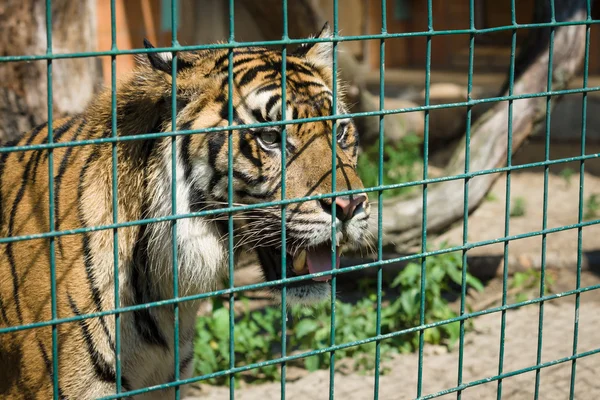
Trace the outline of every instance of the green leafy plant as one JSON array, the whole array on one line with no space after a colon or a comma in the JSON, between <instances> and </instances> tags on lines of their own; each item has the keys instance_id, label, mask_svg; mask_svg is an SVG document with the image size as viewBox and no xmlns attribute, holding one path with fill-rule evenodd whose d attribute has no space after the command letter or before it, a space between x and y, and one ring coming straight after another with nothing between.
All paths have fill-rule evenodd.
<instances>
[{"instance_id":1,"label":"green leafy plant","mask_svg":"<svg viewBox=\"0 0 600 400\"><path fill-rule=\"evenodd\" d=\"M394 142L389 139L384 139L383 160L383 185L402 183L418 180L422 165L421 145L422 139L415 134L410 134ZM363 151L358 158L357 170L366 188L378 186L379 160L379 145L376 143ZM411 191L415 187L402 187L383 191L383 197L393 197ZM370 192L370 197L377 197L377 192Z\"/></svg>"},{"instance_id":2,"label":"green leafy plant","mask_svg":"<svg viewBox=\"0 0 600 400\"><path fill-rule=\"evenodd\" d=\"M487 193L485 197L485 200L490 202L494 202L498 200L498 197L491 191Z\"/></svg>"},{"instance_id":3,"label":"green leafy plant","mask_svg":"<svg viewBox=\"0 0 600 400\"><path fill-rule=\"evenodd\" d=\"M459 251L427 257L425 264L425 285L421 292L421 263L410 262L396 277L390 285L389 293L381 292L382 302L380 325L381 334L392 333L420 325L421 301L423 295L425 323L451 319L457 316L450 306L447 295L458 290L462 282L462 260ZM246 305L240 315L236 317L234 329L236 367L280 357L281 334L281 310L279 306L273 306L258 310L250 311L247 299L241 298ZM198 318L195 345L195 366L197 374L209 374L229 367L229 313L224 299L213 299L213 314ZM374 286L365 280L360 285L365 296L355 302L337 300L335 306L335 343L339 344L365 340L377 336L377 293ZM290 311L286 334L288 354L295 352L305 352L326 348L330 343L332 310L329 301L311 308L293 306ZM364 373L375 369L375 341L370 341L336 351L336 359L352 358L354 369ZM415 351L419 344L419 331L409 332L380 341L380 353L383 361L398 353ZM453 322L423 330L424 342L453 347L460 336L460 322ZM273 365L246 372L244 376L249 381L271 381L279 378L279 365ZM298 364L310 371L328 367L330 362L329 353L319 353L288 364ZM478 279L466 273L466 285L482 291L483 286ZM209 383L220 384L229 382L223 378L212 378ZM465 327L471 327L468 320Z\"/></svg>"},{"instance_id":4,"label":"green leafy plant","mask_svg":"<svg viewBox=\"0 0 600 400\"><path fill-rule=\"evenodd\" d=\"M571 168L567 167L560 171L559 176L565 181L567 188L570 187L571 183L572 176L574 175L574 170Z\"/></svg>"},{"instance_id":5,"label":"green leafy plant","mask_svg":"<svg viewBox=\"0 0 600 400\"><path fill-rule=\"evenodd\" d=\"M524 198L522 197L516 197L512 203L511 205L510 214L511 217L520 217L525 215L526 211L526 202Z\"/></svg>"},{"instance_id":6,"label":"green leafy plant","mask_svg":"<svg viewBox=\"0 0 600 400\"><path fill-rule=\"evenodd\" d=\"M541 278L541 271L534 269L529 269L522 272L516 272L513 276L508 287L518 292L515 295L515 301L517 303L526 301L530 299L529 295L532 290L539 287ZM555 280L551 275L545 273L545 278L544 295L551 293ZM537 293L533 296L537 298Z\"/></svg>"},{"instance_id":7,"label":"green leafy plant","mask_svg":"<svg viewBox=\"0 0 600 400\"><path fill-rule=\"evenodd\" d=\"M585 209L583 217L585 221L597 219L599 214L600 208L600 201L597 194L591 194L585 202Z\"/></svg>"}]
</instances>

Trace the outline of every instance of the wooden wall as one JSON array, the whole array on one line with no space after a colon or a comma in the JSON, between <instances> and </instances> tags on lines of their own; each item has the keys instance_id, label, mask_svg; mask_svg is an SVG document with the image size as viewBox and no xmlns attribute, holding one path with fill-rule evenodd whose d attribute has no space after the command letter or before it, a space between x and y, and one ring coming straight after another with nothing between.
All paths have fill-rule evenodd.
<instances>
[{"instance_id":1,"label":"wooden wall","mask_svg":"<svg viewBox=\"0 0 600 400\"><path fill-rule=\"evenodd\" d=\"M147 37L157 46L168 46L171 41L170 29L165 30L161 23L161 0L116 0L116 13L117 45L119 49L141 48L143 38ZM180 20L179 41L184 45L225 41L228 35L227 4L220 0L180 0ZM381 29L381 0L345 0L339 2L339 26L341 35L359 35L367 33L379 33ZM476 37L474 56L475 73L504 72L508 68L511 34L510 30ZM431 69L443 71L467 71L469 35L460 35L434 36L431 41L432 47ZM386 39L386 69L400 68L425 69L426 41L424 37ZM469 2L454 0L432 0L432 20L434 30L469 29ZM395 1L387 0L387 27L389 33L427 31L427 2L422 0L407 0L410 4L409 18L402 20L396 19L394 11ZM478 28L507 25L511 23L510 0L476 0L475 21ZM363 60L373 69L379 69L379 40L343 42L339 48ZM235 6L236 39L243 41L264 40L257 25L242 6ZM110 2L106 0L97 0L98 50L108 50L111 46ZM600 25L591 25L590 72L596 74L600 73ZM518 0L516 15L518 23L531 22L534 0ZM117 56L117 73L121 75L132 68L135 62L132 55ZM312 0L328 20L333 20L332 0ZM110 82L110 57L102 57L103 72L106 83ZM517 39L519 43L526 37L527 30L517 32ZM594 9L594 18L600 18L600 5Z\"/></svg>"}]
</instances>

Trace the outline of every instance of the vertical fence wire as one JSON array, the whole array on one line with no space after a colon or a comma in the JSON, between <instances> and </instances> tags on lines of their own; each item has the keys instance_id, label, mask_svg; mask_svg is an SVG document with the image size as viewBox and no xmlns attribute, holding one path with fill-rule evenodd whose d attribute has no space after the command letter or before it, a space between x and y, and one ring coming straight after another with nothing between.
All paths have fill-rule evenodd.
<instances>
[{"instance_id":1,"label":"vertical fence wire","mask_svg":"<svg viewBox=\"0 0 600 400\"><path fill-rule=\"evenodd\" d=\"M179 307L179 301L173 304L174 313L173 320L174 325L173 336L173 381L180 381L180 357L179 316L180 312ZM177 236L177 220L173 220L171 227L172 253L173 299L179 299L178 239ZM171 136L171 211L173 215L177 214L177 135ZM174 133L177 129L177 64L178 56L177 52L172 52L171 69L172 82L171 91L171 129ZM174 47L178 45L177 34L177 22L178 8L177 0L171 0L171 43ZM180 399L180 385L174 386L174 396L176 400Z\"/></svg>"},{"instance_id":2,"label":"vertical fence wire","mask_svg":"<svg viewBox=\"0 0 600 400\"><path fill-rule=\"evenodd\" d=\"M461 290L460 308L459 315L463 316L465 312L467 285L467 271L468 267L467 254L467 247L462 251ZM464 181L463 199L463 230L462 245L466 246L468 239L469 194L469 184L470 180L467 176ZM465 158L464 173L468 174L470 170L470 143L471 135L472 107L467 105L466 120L465 147ZM467 102L471 101L472 96L474 57L475 35L471 32L469 40L468 82L467 85ZM460 321L458 370L457 385L461 386L463 382L463 374L464 352L465 320ZM473 0L469 0L469 23L470 29L475 30L474 11L475 5ZM462 390L457 390L457 399L460 399L462 395Z\"/></svg>"},{"instance_id":3,"label":"vertical fence wire","mask_svg":"<svg viewBox=\"0 0 600 400\"><path fill-rule=\"evenodd\" d=\"M543 216L542 217L542 230L547 230L548 198L549 165L547 163L550 160L550 148L551 96L546 97L545 139L544 161L546 162L544 166ZM539 296L543 297L545 293L547 240L547 234L543 232L542 237L541 262L540 283ZM544 303L542 300L539 304L538 335L536 361L537 365L541 364L543 344ZM554 37L555 31L554 24L550 28L547 79L547 91L552 91L553 65ZM541 375L541 369L537 369L536 371L534 399L539 399L539 391ZM556 24L554 0L550 0L551 23Z\"/></svg>"},{"instance_id":4,"label":"vertical fence wire","mask_svg":"<svg viewBox=\"0 0 600 400\"><path fill-rule=\"evenodd\" d=\"M432 9L432 0L427 0L427 32L429 33L426 37L426 55L425 78L425 94L424 105L429 107L430 101L431 60L433 24ZM423 180L428 180L429 141L429 124L430 116L429 109L426 108L424 112L423 154ZM428 184L424 183L422 189L422 224L421 247L421 254L427 253L427 204ZM426 280L426 257L422 257L420 273L421 274L420 285L420 311L419 320L420 326L425 325L425 310L426 304L425 300ZM421 397L422 391L423 369L424 329L419 329L419 335L417 393L417 397Z\"/></svg>"},{"instance_id":5,"label":"vertical fence wire","mask_svg":"<svg viewBox=\"0 0 600 400\"><path fill-rule=\"evenodd\" d=\"M337 106L338 84L337 80L338 64L338 0L333 0L333 30L332 34L333 38L332 47L332 92L331 115L335 117L338 113ZM331 262L332 270L336 269L337 251L337 233L336 196L332 197L331 218ZM331 189L332 193L336 193L337 169L337 119L332 120L332 133L331 138L332 142L331 177ZM336 297L337 283L337 275L333 274L331 282L331 314L330 335L329 346L335 346ZM329 356L330 365L329 396L330 400L334 400L335 366L335 351L330 351Z\"/></svg>"},{"instance_id":6,"label":"vertical fence wire","mask_svg":"<svg viewBox=\"0 0 600 400\"><path fill-rule=\"evenodd\" d=\"M122 388L121 353L121 319L120 313L116 313L114 321L115 349L115 379L116 393L119 394ZM117 138L117 98L116 55L111 55L111 137ZM118 224L118 161L117 142L112 142L112 198L113 224ZM119 260L118 233L118 228L113 228L113 247L114 303L115 309L120 309ZM111 50L118 50L116 39L116 9L115 0L110 0L111 44Z\"/></svg>"},{"instance_id":7,"label":"vertical fence wire","mask_svg":"<svg viewBox=\"0 0 600 400\"><path fill-rule=\"evenodd\" d=\"M281 121L287 120L287 47L284 43L282 47L281 60ZM281 338L281 354L284 358L287 354L287 285L285 282L281 288L281 325L282 329ZM282 279L286 280L287 274L287 248L286 225L286 205L281 205L281 269ZM285 201L286 195L286 172L287 132L286 125L283 125L281 131L281 199ZM282 32L282 40L288 40L288 19L287 0L282 0L282 17L283 21ZM282 362L280 383L281 389L281 399L284 400L286 396L286 362Z\"/></svg>"},{"instance_id":8,"label":"vertical fence wire","mask_svg":"<svg viewBox=\"0 0 600 400\"><path fill-rule=\"evenodd\" d=\"M588 88L589 64L590 40L591 25L589 23L591 20L591 0L587 0L586 5L586 32L582 88ZM584 182L585 162L581 159L579 167L579 183L578 206L578 223L583 222L584 196ZM581 156L585 155L587 125L587 92L582 93L582 119L580 151ZM577 260L576 283L576 289L579 290L581 286L582 255L583 227L577 227ZM576 356L578 348L579 322L580 293L575 293L574 325L572 355ZM572 361L569 394L569 400L575 399L575 387L577 360L575 357Z\"/></svg>"},{"instance_id":9,"label":"vertical fence wire","mask_svg":"<svg viewBox=\"0 0 600 400\"><path fill-rule=\"evenodd\" d=\"M381 32L384 36L380 41L379 80L379 111L385 110L385 35L387 34L387 25L386 0L381 0ZM377 191L377 207L378 211L377 226L377 259L380 264L383 258L383 191ZM384 157L384 115L379 115L379 122L378 179L378 186L383 185ZM376 332L378 337L381 333L382 282L383 280L382 269L382 265L377 266L377 299ZM376 342L375 366L374 389L374 399L377 400L379 395L381 346L381 341Z\"/></svg>"},{"instance_id":10,"label":"vertical fence wire","mask_svg":"<svg viewBox=\"0 0 600 400\"><path fill-rule=\"evenodd\" d=\"M508 168L506 173L505 196L504 235L507 236L510 234L510 215L511 181L512 152L513 132L513 99L508 100L507 143L507 157L506 164ZM516 8L515 0L511 0L511 24L513 27L511 38L511 46L508 84L508 93L511 97L514 91L516 44L517 33ZM507 303L508 279L509 253L509 241L504 241L503 258L502 291L501 305L504 307ZM501 312L501 324L499 350L498 373L499 377L503 374L504 366L505 339L506 329L506 316L507 310L503 309ZM498 379L497 390L497 400L502 399L502 379Z\"/></svg>"},{"instance_id":11,"label":"vertical fence wire","mask_svg":"<svg viewBox=\"0 0 600 400\"><path fill-rule=\"evenodd\" d=\"M50 233L55 230L55 206L54 183L54 157L53 148L48 148L48 164L49 228ZM55 400L59 399L60 386L59 385L59 356L58 333L58 325L54 323L52 326L52 365L53 397ZM56 277L55 238L51 237L49 240L49 249L51 292L51 317L53 321L57 318L57 300ZM47 135L49 144L53 143L53 102L52 75L53 69L52 58L48 58L47 63L47 107L48 121L47 125L48 129ZM53 52L52 39L52 0L46 0L46 37L47 43L46 54L51 56Z\"/></svg>"},{"instance_id":12,"label":"vertical fence wire","mask_svg":"<svg viewBox=\"0 0 600 400\"><path fill-rule=\"evenodd\" d=\"M233 125L234 107L234 51L231 47L228 51L228 82L227 86L228 94L227 98L228 104L228 124L229 128ZM235 286L234 267L234 221L232 212L228 212L228 256L229 288L231 289ZM235 337L234 333L235 315L235 297L234 293L229 293L229 368L235 368ZM233 206L233 138L234 130L227 130L228 162L228 168L227 191L228 207ZM235 40L234 7L234 0L229 0L229 33L228 42L233 44ZM234 400L235 396L235 375L230 373L228 380L230 400ZM224 133L216 133L219 135Z\"/></svg>"}]
</instances>

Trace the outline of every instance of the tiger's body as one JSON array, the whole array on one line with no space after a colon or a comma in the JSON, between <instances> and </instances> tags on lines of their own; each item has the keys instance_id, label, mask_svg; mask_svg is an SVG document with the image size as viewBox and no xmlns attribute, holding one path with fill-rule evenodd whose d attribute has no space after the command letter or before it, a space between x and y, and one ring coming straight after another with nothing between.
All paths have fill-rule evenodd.
<instances>
[{"instance_id":1,"label":"tiger's body","mask_svg":"<svg viewBox=\"0 0 600 400\"><path fill-rule=\"evenodd\" d=\"M52 320L51 253L55 260L56 318L65 318L115 309L113 229L102 230L0 244L0 328ZM112 143L53 148L54 231L60 231L113 224ZM336 190L361 189L362 184L356 173L357 134L351 120L338 121L338 132L332 132L332 120L287 125L287 198L331 193L332 134L338 137ZM89 399L115 394L115 317L111 314L58 324L58 395L64 399ZM327 271L322 257L331 246L331 207L338 207L338 241L356 245L366 238L369 206L363 194L332 200L328 198L289 205L286 217L289 261L287 276ZM119 142L117 146L118 223L172 215L171 136L153 139ZM118 228L119 301L122 307L173 298L172 223L167 221ZM49 156L47 150L0 153L0 228L2 238L51 232L48 181ZM140 309L120 314L122 383L123 391L174 381L174 309L170 305ZM228 50L179 53L177 68L177 130L228 126ZM184 214L227 205L227 132L177 136L176 191L177 213ZM179 297L214 290L227 272L227 214L179 219L176 225ZM171 61L167 56L153 52L146 63L117 85L117 124L119 136L171 130ZM52 326L46 326L0 334L0 398L45 399L53 395ZM264 129L235 131L232 135L234 203L249 204L281 199L281 146L278 127ZM234 50L233 125L280 120L281 116L281 53L259 48ZM331 43L307 45L287 57L287 119L331 115ZM278 206L235 214L235 239L240 248L256 249L267 281L281 278L280 251L281 212ZM80 115L53 122L53 142L70 142L111 137L111 92L106 90ZM198 303L190 300L179 304L180 379L192 373L193 339ZM306 302L321 299L330 292L324 276L291 284L288 289L289 301ZM39 126L11 145L47 144L48 125ZM173 389L145 393L135 398L170 398Z\"/></svg>"}]
</instances>

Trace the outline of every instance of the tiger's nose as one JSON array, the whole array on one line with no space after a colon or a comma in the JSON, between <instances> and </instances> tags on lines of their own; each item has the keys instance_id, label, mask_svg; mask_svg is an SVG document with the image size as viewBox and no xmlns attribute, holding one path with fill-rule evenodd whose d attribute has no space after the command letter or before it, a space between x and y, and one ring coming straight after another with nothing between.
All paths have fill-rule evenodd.
<instances>
[{"instance_id":1,"label":"tiger's nose","mask_svg":"<svg viewBox=\"0 0 600 400\"><path fill-rule=\"evenodd\" d=\"M360 194L355 196L339 196L335 198L336 217L345 222L352 218L366 207L368 203L367 196L364 194ZM331 213L334 206L331 198L320 199L321 205L326 212Z\"/></svg>"}]
</instances>

